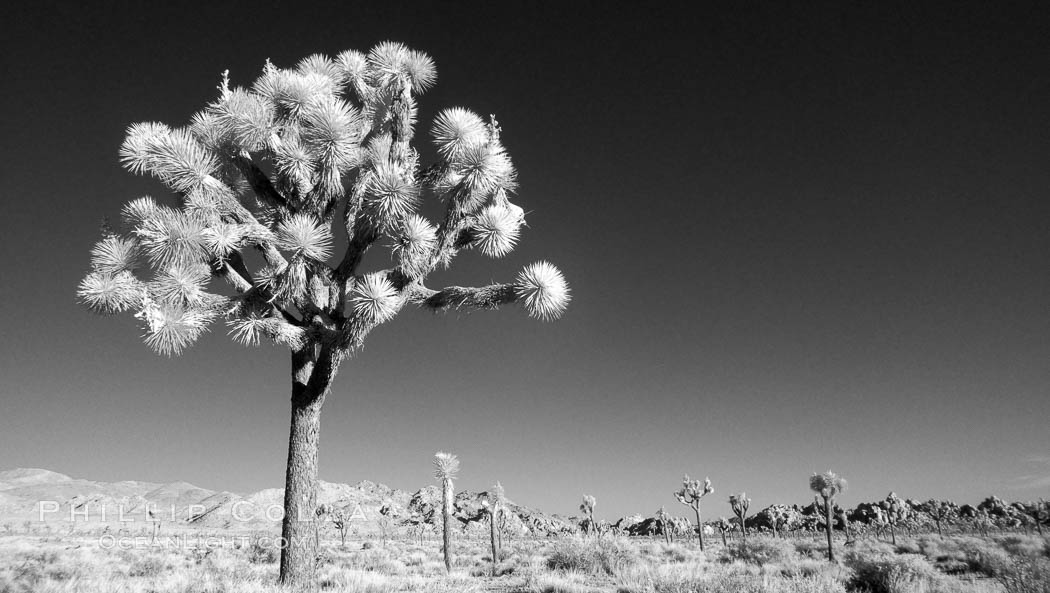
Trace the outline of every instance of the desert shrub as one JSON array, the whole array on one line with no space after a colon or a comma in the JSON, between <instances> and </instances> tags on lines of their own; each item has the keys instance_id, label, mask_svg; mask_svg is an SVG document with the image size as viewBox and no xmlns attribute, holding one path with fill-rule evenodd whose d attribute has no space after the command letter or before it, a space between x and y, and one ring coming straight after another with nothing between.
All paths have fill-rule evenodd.
<instances>
[{"instance_id":1,"label":"desert shrub","mask_svg":"<svg viewBox=\"0 0 1050 593\"><path fill-rule=\"evenodd\" d=\"M250 564L272 564L277 562L278 558L279 552L276 546L268 546L264 545L258 540L253 540L247 550L247 557Z\"/></svg>"},{"instance_id":2,"label":"desert shrub","mask_svg":"<svg viewBox=\"0 0 1050 593\"><path fill-rule=\"evenodd\" d=\"M569 539L556 543L546 559L547 568L553 570L576 571L595 574L602 573L613 575L638 561L637 555L628 543L617 539L594 540Z\"/></svg>"},{"instance_id":3,"label":"desert shrub","mask_svg":"<svg viewBox=\"0 0 1050 593\"><path fill-rule=\"evenodd\" d=\"M897 543L895 550L897 554L920 554L925 555L923 548L919 542L911 539L902 539Z\"/></svg>"},{"instance_id":4,"label":"desert shrub","mask_svg":"<svg viewBox=\"0 0 1050 593\"><path fill-rule=\"evenodd\" d=\"M996 546L986 544L978 546L974 546L965 550L966 554L966 561L969 565L971 570L988 576L995 576L998 571L1004 566L1008 565L1010 561L1010 556L1006 551Z\"/></svg>"},{"instance_id":5,"label":"desert shrub","mask_svg":"<svg viewBox=\"0 0 1050 593\"><path fill-rule=\"evenodd\" d=\"M417 551L406 555L403 560L406 566L422 566L426 561L428 557L426 553L421 551Z\"/></svg>"},{"instance_id":6,"label":"desert shrub","mask_svg":"<svg viewBox=\"0 0 1050 593\"><path fill-rule=\"evenodd\" d=\"M168 559L155 554L151 554L139 557L135 557L128 567L127 573L129 577L144 577L153 578L172 568Z\"/></svg>"},{"instance_id":7,"label":"desert shrub","mask_svg":"<svg viewBox=\"0 0 1050 593\"><path fill-rule=\"evenodd\" d=\"M359 593L388 593L397 590L396 584L392 582L388 576L377 573L350 569L344 569L335 568L321 574L319 580L322 590L332 590L353 591Z\"/></svg>"},{"instance_id":8,"label":"desert shrub","mask_svg":"<svg viewBox=\"0 0 1050 593\"><path fill-rule=\"evenodd\" d=\"M792 561L786 562L780 567L780 575L793 578L808 578L818 576L827 570L831 565L824 559L816 559L815 558L798 558Z\"/></svg>"},{"instance_id":9,"label":"desert shrub","mask_svg":"<svg viewBox=\"0 0 1050 593\"><path fill-rule=\"evenodd\" d=\"M527 582L524 591L531 593L588 593L591 589L581 582L583 579L579 574L571 573L544 573L532 576Z\"/></svg>"},{"instance_id":10,"label":"desert shrub","mask_svg":"<svg viewBox=\"0 0 1050 593\"><path fill-rule=\"evenodd\" d=\"M806 539L795 541L794 544L796 554L804 558L823 559L827 559L827 550L826 543L822 543L816 540Z\"/></svg>"},{"instance_id":11,"label":"desert shrub","mask_svg":"<svg viewBox=\"0 0 1050 593\"><path fill-rule=\"evenodd\" d=\"M1007 593L1050 593L1050 561L1045 558L1033 558L1020 556L1012 559L1007 564L1000 566L995 576L996 580L1003 586Z\"/></svg>"},{"instance_id":12,"label":"desert shrub","mask_svg":"<svg viewBox=\"0 0 1050 593\"><path fill-rule=\"evenodd\" d=\"M1006 536L996 542L1008 553L1012 556L1020 556L1028 558L1050 557L1050 543L1040 537L1020 536Z\"/></svg>"},{"instance_id":13,"label":"desert shrub","mask_svg":"<svg viewBox=\"0 0 1050 593\"><path fill-rule=\"evenodd\" d=\"M729 561L737 560L760 566L768 564L789 562L796 558L796 548L792 543L782 540L767 538L762 538L743 543L738 546L731 546L724 551L725 557Z\"/></svg>"},{"instance_id":14,"label":"desert shrub","mask_svg":"<svg viewBox=\"0 0 1050 593\"><path fill-rule=\"evenodd\" d=\"M845 562L853 571L853 575L848 584L850 590L868 593L898 593L926 586L930 583L938 581L941 577L934 567L922 556L913 554L897 555L879 554L869 555L852 552L845 556Z\"/></svg>"}]
</instances>

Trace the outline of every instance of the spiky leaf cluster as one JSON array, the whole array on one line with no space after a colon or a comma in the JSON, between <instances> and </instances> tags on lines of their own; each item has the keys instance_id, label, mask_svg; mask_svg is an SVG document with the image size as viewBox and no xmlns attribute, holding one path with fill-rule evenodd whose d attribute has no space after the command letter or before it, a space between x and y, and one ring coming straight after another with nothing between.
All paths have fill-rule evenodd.
<instances>
[{"instance_id":1,"label":"spiky leaf cluster","mask_svg":"<svg viewBox=\"0 0 1050 593\"><path fill-rule=\"evenodd\" d=\"M686 474L683 478L683 485L681 489L675 492L675 498L682 504L692 507L698 507L702 497L713 492L713 487L709 478L706 478L702 481L698 479L692 479Z\"/></svg>"},{"instance_id":2,"label":"spiky leaf cluster","mask_svg":"<svg viewBox=\"0 0 1050 593\"><path fill-rule=\"evenodd\" d=\"M843 492L847 489L848 485L847 481L830 470L822 474L818 474L814 473L810 478L809 484L812 491L827 500L832 500L839 494Z\"/></svg>"},{"instance_id":3,"label":"spiky leaf cluster","mask_svg":"<svg viewBox=\"0 0 1050 593\"><path fill-rule=\"evenodd\" d=\"M456 455L444 452L439 452L435 454L433 462L435 478L443 481L448 480L453 480L457 477L459 468L459 461Z\"/></svg>"},{"instance_id":4,"label":"spiky leaf cluster","mask_svg":"<svg viewBox=\"0 0 1050 593\"><path fill-rule=\"evenodd\" d=\"M592 515L594 511L596 504L596 498L591 495L584 495L580 507L580 511L584 514L588 516Z\"/></svg>"},{"instance_id":5,"label":"spiky leaf cluster","mask_svg":"<svg viewBox=\"0 0 1050 593\"><path fill-rule=\"evenodd\" d=\"M742 492L739 494L734 494L729 496L729 502L734 513L739 517L743 518L746 514L750 506L751 499L747 498L746 493Z\"/></svg>"},{"instance_id":6,"label":"spiky leaf cluster","mask_svg":"<svg viewBox=\"0 0 1050 593\"><path fill-rule=\"evenodd\" d=\"M562 315L570 295L560 271L544 261L524 269L515 283L475 288L451 287L446 294L422 285L429 273L450 263L460 249L474 249L492 257L503 257L517 245L524 222L523 210L509 200L516 187L516 172L501 139L499 124L460 107L440 111L430 129L439 160L424 167L411 143L417 123L417 97L436 83L436 70L431 57L396 42L383 42L366 53L348 50L333 58L316 53L285 69L267 62L258 78L239 87L223 72L217 97L180 128L150 121L130 126L118 154L130 172L156 177L171 193L169 199L138 198L124 206L120 230L107 232L91 251L92 269L77 288L79 300L100 313L132 312L143 323L145 342L159 352L175 355L194 342L215 319L225 318L232 338L250 346L266 339L296 349L319 342L342 352L359 347L372 328L393 318L407 302L443 310L451 303L486 308L521 300L532 317L548 320ZM385 237L397 264L391 269L362 273L362 260L371 246ZM432 223L417 211L426 199L443 203L445 218ZM237 294L221 297L212 284L221 279ZM347 236L345 251L336 254L336 239Z\"/></svg>"}]
</instances>

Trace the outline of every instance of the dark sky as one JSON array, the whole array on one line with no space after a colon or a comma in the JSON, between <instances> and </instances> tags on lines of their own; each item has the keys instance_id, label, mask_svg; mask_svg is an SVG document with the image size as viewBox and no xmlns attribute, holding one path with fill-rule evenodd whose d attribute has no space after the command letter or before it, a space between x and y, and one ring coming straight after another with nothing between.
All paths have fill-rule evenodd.
<instances>
[{"instance_id":1,"label":"dark sky","mask_svg":"<svg viewBox=\"0 0 1050 593\"><path fill-rule=\"evenodd\" d=\"M172 3L134 3L105 9L22 3L5 16L0 164L4 193L0 271L0 468L32 466L100 480L190 481L203 487L247 491L282 485L287 441L289 356L279 347L244 348L229 341L222 323L179 359L156 357L141 342L134 319L94 317L73 300L102 216L116 217L123 202L145 194L165 196L162 185L121 170L116 155L128 123L151 120L180 125L215 96L220 74L227 67L235 84L250 84L267 58L285 67L312 53L368 48L390 38L430 53L438 65L438 85L420 100L424 127L441 108L461 105L498 118L517 168L530 225L517 252L496 262L468 253L431 285L509 281L524 264L547 257L562 267L575 292L571 309L557 324L535 323L521 309L440 316L412 310L374 332L364 351L343 366L323 417L321 475L330 482L369 479L412 490L431 482L429 464L435 450L456 451L463 461L461 488L481 489L499 478L513 500L557 512L573 512L584 492L597 496L599 515L611 517L670 506L682 473L711 477L717 491L707 513L728 515L727 494L745 489L757 505L808 501L807 476L831 467L852 481L846 504L882 496L1027 499L1050 495L1050 310L1050 204L1050 15L1038 5L929 7L880 2L846 9L836 3L728 3L720 9L614 8L612 3L431 3L427 4L216 2L194 9Z\"/></svg>"}]
</instances>

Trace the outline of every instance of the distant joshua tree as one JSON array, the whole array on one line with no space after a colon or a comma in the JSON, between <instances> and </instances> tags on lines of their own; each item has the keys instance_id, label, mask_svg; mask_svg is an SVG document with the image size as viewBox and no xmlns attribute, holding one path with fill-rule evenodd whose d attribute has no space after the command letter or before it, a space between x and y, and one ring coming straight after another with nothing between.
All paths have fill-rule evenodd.
<instances>
[{"instance_id":1,"label":"distant joshua tree","mask_svg":"<svg viewBox=\"0 0 1050 593\"><path fill-rule=\"evenodd\" d=\"M487 499L482 501L483 506L489 515L491 548L492 556L492 577L497 576L497 567L500 555L500 547L501 543L498 536L499 526L505 500L504 487L497 481Z\"/></svg>"},{"instance_id":2,"label":"distant joshua tree","mask_svg":"<svg viewBox=\"0 0 1050 593\"><path fill-rule=\"evenodd\" d=\"M409 531L418 542L421 547L424 542L424 536L429 526L426 517L418 510L413 510L409 516L403 519L402 524L407 526Z\"/></svg>"},{"instance_id":3,"label":"distant joshua tree","mask_svg":"<svg viewBox=\"0 0 1050 593\"><path fill-rule=\"evenodd\" d=\"M700 511L701 498L714 491L709 478L705 478L703 482L699 480L691 480L687 474L683 478L683 487L675 493L675 497L680 503L693 509L696 517L696 530L701 551L704 551L703 528Z\"/></svg>"},{"instance_id":4,"label":"distant joshua tree","mask_svg":"<svg viewBox=\"0 0 1050 593\"><path fill-rule=\"evenodd\" d=\"M454 498L453 480L458 476L459 462L456 456L449 453L439 452L435 454L434 465L434 475L442 483L442 516L443 532L442 536L444 560L447 573L451 573L452 558L451 553L452 505Z\"/></svg>"},{"instance_id":5,"label":"distant joshua tree","mask_svg":"<svg viewBox=\"0 0 1050 593\"><path fill-rule=\"evenodd\" d=\"M377 525L380 529L383 547L386 548L387 539L394 525L399 514L395 506L391 502L387 501L378 509Z\"/></svg>"},{"instance_id":6,"label":"distant joshua tree","mask_svg":"<svg viewBox=\"0 0 1050 593\"><path fill-rule=\"evenodd\" d=\"M813 474L810 478L810 489L815 492L815 508L820 512L824 519L828 548L828 560L834 563L833 532L834 522L833 517L836 497L847 489L848 482L830 470L822 474Z\"/></svg>"},{"instance_id":7,"label":"distant joshua tree","mask_svg":"<svg viewBox=\"0 0 1050 593\"><path fill-rule=\"evenodd\" d=\"M885 521L889 527L891 535L891 542L895 547L896 543L896 539L895 535L896 527L909 518L910 513L910 509L905 501L899 497L896 493L890 492L886 499L880 502L879 504L885 515Z\"/></svg>"},{"instance_id":8,"label":"distant joshua tree","mask_svg":"<svg viewBox=\"0 0 1050 593\"><path fill-rule=\"evenodd\" d=\"M746 545L746 537L747 533L746 524L746 517L751 501L746 496L746 492L742 492L738 495L731 495L728 499L733 512L739 522L743 541Z\"/></svg>"},{"instance_id":9,"label":"distant joshua tree","mask_svg":"<svg viewBox=\"0 0 1050 593\"><path fill-rule=\"evenodd\" d=\"M1037 502L1027 502L1020 505L1022 512L1033 520L1040 537L1044 536L1042 525L1050 520L1050 503L1044 499L1041 499Z\"/></svg>"},{"instance_id":10,"label":"distant joshua tree","mask_svg":"<svg viewBox=\"0 0 1050 593\"><path fill-rule=\"evenodd\" d=\"M319 541L321 528L325 520L330 521L339 534L342 547L345 547L346 537L350 527L349 516L344 509L338 507L333 504L322 504L317 507L315 513L319 520L315 530L315 538Z\"/></svg>"},{"instance_id":11,"label":"distant joshua tree","mask_svg":"<svg viewBox=\"0 0 1050 593\"><path fill-rule=\"evenodd\" d=\"M669 544L673 542L673 534L674 528L672 518L663 505L656 511L655 517L664 538L665 542Z\"/></svg>"},{"instance_id":12,"label":"distant joshua tree","mask_svg":"<svg viewBox=\"0 0 1050 593\"><path fill-rule=\"evenodd\" d=\"M596 504L596 497L589 495L584 495L579 508L584 517L582 524L583 529L585 533L589 533L596 532L595 520L593 515Z\"/></svg>"},{"instance_id":13,"label":"distant joshua tree","mask_svg":"<svg viewBox=\"0 0 1050 593\"><path fill-rule=\"evenodd\" d=\"M931 499L926 504L926 510L930 517L934 522L939 536L943 538L942 524L952 520L958 515L958 508L954 502Z\"/></svg>"},{"instance_id":14,"label":"distant joshua tree","mask_svg":"<svg viewBox=\"0 0 1050 593\"><path fill-rule=\"evenodd\" d=\"M383 42L366 54L349 50L333 57L315 54L284 70L267 61L258 79L235 87L224 72L216 97L180 128L149 121L129 126L119 160L132 173L153 175L173 194L168 201L142 197L124 206L121 227L106 228L91 252L91 269L76 290L80 301L98 313L132 313L141 322L145 344L162 355L177 355L193 344L215 321L226 320L231 338L248 346L271 340L290 351L291 411L282 536L289 544L282 549L279 573L281 585L317 590L317 551L311 523L316 511L320 414L340 366L362 348L370 333L412 305L434 310L491 309L520 302L532 317L550 321L561 316L571 297L562 272L544 260L525 267L513 281L476 287L431 288L425 282L432 273L450 267L459 252L470 249L497 259L514 250L524 226L524 209L509 201L517 187L516 173L496 122L459 107L439 111L429 131L436 149L432 163L414 143L420 95L436 83L436 68L430 56L395 42ZM390 247L391 265L365 265L374 246ZM419 213L423 202L440 203L439 219L432 222ZM216 282L230 285L225 295Z\"/></svg>"},{"instance_id":15,"label":"distant joshua tree","mask_svg":"<svg viewBox=\"0 0 1050 593\"><path fill-rule=\"evenodd\" d=\"M719 517L716 526L720 533L723 542L723 546L727 546L727 534L731 533L735 528L735 524L730 520L725 517Z\"/></svg>"},{"instance_id":16,"label":"distant joshua tree","mask_svg":"<svg viewBox=\"0 0 1050 593\"><path fill-rule=\"evenodd\" d=\"M789 513L785 509L775 506L770 508L768 513L774 538L778 537L778 535L782 535L780 532L782 526L786 526L790 517Z\"/></svg>"}]
</instances>

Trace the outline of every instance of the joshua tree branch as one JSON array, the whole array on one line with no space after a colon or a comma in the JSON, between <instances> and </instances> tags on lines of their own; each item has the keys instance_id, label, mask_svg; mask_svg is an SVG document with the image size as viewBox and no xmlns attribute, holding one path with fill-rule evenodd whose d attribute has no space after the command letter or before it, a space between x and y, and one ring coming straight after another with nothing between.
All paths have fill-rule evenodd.
<instances>
[{"instance_id":1,"label":"joshua tree branch","mask_svg":"<svg viewBox=\"0 0 1050 593\"><path fill-rule=\"evenodd\" d=\"M245 276L249 278L247 270L243 268L243 262L238 266L233 262L228 260L222 264L222 267L217 272L240 293L244 293L253 288L253 284Z\"/></svg>"},{"instance_id":2,"label":"joshua tree branch","mask_svg":"<svg viewBox=\"0 0 1050 593\"><path fill-rule=\"evenodd\" d=\"M270 206L282 211L287 211L289 207L289 201L277 191L267 176L255 163L250 157L244 154L240 154L233 157L234 164L245 178L255 193L262 201Z\"/></svg>"},{"instance_id":3,"label":"joshua tree branch","mask_svg":"<svg viewBox=\"0 0 1050 593\"><path fill-rule=\"evenodd\" d=\"M353 275L368 249L379 237L379 233L372 223L363 217L358 217L350 234L349 242L344 256L336 270L335 277L343 282Z\"/></svg>"},{"instance_id":4,"label":"joshua tree branch","mask_svg":"<svg viewBox=\"0 0 1050 593\"><path fill-rule=\"evenodd\" d=\"M213 268L239 292L246 292L255 286L255 282L247 268L239 252L234 251L224 261L216 259L213 263Z\"/></svg>"},{"instance_id":5,"label":"joshua tree branch","mask_svg":"<svg viewBox=\"0 0 1050 593\"><path fill-rule=\"evenodd\" d=\"M418 305L438 311L442 311L453 308L497 309L500 305L512 303L518 299L518 293L515 284L496 284L480 287L467 287L451 286L438 291L433 290L420 286L411 293L408 300Z\"/></svg>"}]
</instances>

